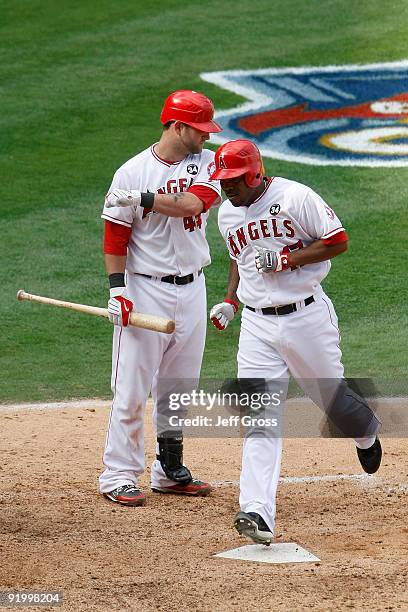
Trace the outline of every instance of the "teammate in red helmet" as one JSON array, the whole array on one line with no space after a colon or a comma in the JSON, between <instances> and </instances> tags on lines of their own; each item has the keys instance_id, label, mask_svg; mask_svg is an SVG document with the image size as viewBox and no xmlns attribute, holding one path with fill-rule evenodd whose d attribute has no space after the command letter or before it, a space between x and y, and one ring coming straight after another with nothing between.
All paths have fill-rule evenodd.
<instances>
[{"instance_id":1,"label":"teammate in red helmet","mask_svg":"<svg viewBox=\"0 0 408 612\"><path fill-rule=\"evenodd\" d=\"M257 197L258 193L262 192L264 188L264 179L263 181L264 169L262 159L259 150L255 144L247 140L239 139L228 143L220 147L215 154L215 170L212 174L212 180L221 180L227 197L231 194L230 200L232 204L238 206L247 205L249 199ZM239 194L235 193L240 185L246 189ZM230 186L236 186L233 190Z\"/></svg>"},{"instance_id":2,"label":"teammate in red helmet","mask_svg":"<svg viewBox=\"0 0 408 612\"><path fill-rule=\"evenodd\" d=\"M222 130L213 120L214 109L211 100L199 92L181 90L173 93L166 99L161 113L162 133L159 141L129 160L116 172L106 197L102 217L105 221L104 253L110 288L108 307L110 320L114 323L112 371L113 401L104 455L105 470L100 477L100 491L113 502L133 506L145 504L145 495L138 487L138 480L144 470L143 422L145 406L151 391L155 402L155 413L166 401L161 389L161 380L194 380L199 378L206 331L206 292L203 268L211 262L205 231L209 207L220 201L220 183L209 178L214 164L214 152L203 147L210 133ZM193 478L183 461L181 431L158 431L156 457L151 469L151 487L155 492L187 495L207 495L210 490L209 484ZM170 336L127 325L131 309L172 319L176 321L176 331Z\"/></svg>"},{"instance_id":3,"label":"teammate in red helmet","mask_svg":"<svg viewBox=\"0 0 408 612\"><path fill-rule=\"evenodd\" d=\"M346 251L348 238L339 218L320 196L305 185L282 178L265 176L261 156L255 144L246 140L235 140L222 145L216 152L212 180L219 180L227 198L219 209L218 224L230 255L229 281L225 300L211 309L210 318L216 329L224 330L238 311L238 299L244 304L237 359L240 384L272 399L247 430L244 442L240 488L240 511L235 518L235 529L258 543L270 544L273 538L276 492L279 476L282 447L280 410L273 407L285 401L290 373L308 395L325 411L329 424L346 437L354 438L360 463L366 472L373 473L378 470L381 460L381 445L377 436L380 423L362 398L351 390L343 379L339 333L336 314L332 303L320 285L329 272L332 258Z\"/></svg>"},{"instance_id":4,"label":"teammate in red helmet","mask_svg":"<svg viewBox=\"0 0 408 612\"><path fill-rule=\"evenodd\" d=\"M221 132L221 127L213 120L214 108L211 100L199 92L188 90L178 90L169 95L164 104L160 118L161 123L165 126L168 122L175 121L179 121L202 132L212 133Z\"/></svg>"}]
</instances>

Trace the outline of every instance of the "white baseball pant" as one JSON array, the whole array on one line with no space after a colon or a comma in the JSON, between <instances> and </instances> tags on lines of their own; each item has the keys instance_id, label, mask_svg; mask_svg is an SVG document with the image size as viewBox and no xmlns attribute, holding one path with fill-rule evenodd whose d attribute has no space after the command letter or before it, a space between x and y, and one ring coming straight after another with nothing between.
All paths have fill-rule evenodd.
<instances>
[{"instance_id":1,"label":"white baseball pant","mask_svg":"<svg viewBox=\"0 0 408 612\"><path fill-rule=\"evenodd\" d=\"M298 308L296 312L282 316L264 315L245 308L242 313L241 328L237 358L239 378L252 378L279 379L280 388L285 392L281 395L281 402L285 401L290 373L296 379L310 397L319 404L319 389L315 379L339 379L343 377L344 369L341 362L340 337L337 317L331 300L321 291L314 295L316 301L306 306L302 303L297 303ZM275 522L276 504L276 493L280 470L282 450L282 438L269 436L261 437L248 436L244 440L240 484L240 509L245 512L258 512L273 531ZM357 441L363 449L372 445L375 438L364 438Z\"/></svg>"},{"instance_id":2,"label":"white baseball pant","mask_svg":"<svg viewBox=\"0 0 408 612\"><path fill-rule=\"evenodd\" d=\"M144 409L151 390L153 399L157 401L156 389L159 379L199 379L206 332L206 294L204 273L187 285L175 285L133 274L127 274L127 294L133 302L135 311L158 315L176 320L176 331L170 335L134 327L114 327L112 359L112 385L113 398L103 458L105 469L99 479L101 493L105 493L125 484L136 484L145 467L144 450ZM175 484L165 476L159 461L154 460L151 470L151 485L156 488Z\"/></svg>"}]
</instances>

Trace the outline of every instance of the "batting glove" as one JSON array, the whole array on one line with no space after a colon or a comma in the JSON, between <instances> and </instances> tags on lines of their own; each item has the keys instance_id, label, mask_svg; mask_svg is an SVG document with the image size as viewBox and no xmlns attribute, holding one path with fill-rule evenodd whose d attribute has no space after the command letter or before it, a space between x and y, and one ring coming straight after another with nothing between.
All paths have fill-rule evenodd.
<instances>
[{"instance_id":1,"label":"batting glove","mask_svg":"<svg viewBox=\"0 0 408 612\"><path fill-rule=\"evenodd\" d=\"M222 303L214 305L210 312L210 318L213 325L219 330L223 330L227 327L229 323L234 317L239 308L238 303L232 300L226 299Z\"/></svg>"},{"instance_id":2,"label":"batting glove","mask_svg":"<svg viewBox=\"0 0 408 612\"><path fill-rule=\"evenodd\" d=\"M114 325L127 327L128 326L130 314L133 309L133 302L125 296L126 287L115 287L110 289L110 298L108 302L108 318Z\"/></svg>"},{"instance_id":3,"label":"batting glove","mask_svg":"<svg viewBox=\"0 0 408 612\"><path fill-rule=\"evenodd\" d=\"M290 256L286 253L271 251L265 248L255 247L256 252L255 261L256 268L259 273L280 272L288 269L291 267L288 260Z\"/></svg>"},{"instance_id":4,"label":"batting glove","mask_svg":"<svg viewBox=\"0 0 408 612\"><path fill-rule=\"evenodd\" d=\"M115 189L108 193L105 198L105 205L107 208L116 207L130 207L135 208L140 205L141 199L141 192L138 190L132 190L128 191L120 189Z\"/></svg>"}]
</instances>

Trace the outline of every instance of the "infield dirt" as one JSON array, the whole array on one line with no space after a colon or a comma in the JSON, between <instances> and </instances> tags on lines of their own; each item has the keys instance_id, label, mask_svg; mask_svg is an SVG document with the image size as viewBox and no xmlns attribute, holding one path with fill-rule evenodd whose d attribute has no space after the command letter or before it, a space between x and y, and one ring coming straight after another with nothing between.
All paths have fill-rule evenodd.
<instances>
[{"instance_id":1,"label":"infield dirt","mask_svg":"<svg viewBox=\"0 0 408 612\"><path fill-rule=\"evenodd\" d=\"M279 484L276 542L297 542L320 558L320 563L273 565L216 558L213 554L249 543L235 533L231 524L238 507L238 486L219 482L239 480L241 439L185 439L185 459L195 476L218 483L210 497L198 499L149 493L149 468L140 483L147 494L147 506L137 508L121 507L99 496L97 486L109 410L101 401L101 406L27 410L0 409L1 432L0 499L0 590L63 590L63 610L213 611L314 610L408 610L407 578L408 528L407 520L408 464L405 440L384 439L384 459L378 475L362 479ZM312 476L361 473L351 440L289 439L284 444L282 476ZM146 419L146 443L147 467L153 459L154 439L148 409Z\"/></svg>"}]
</instances>

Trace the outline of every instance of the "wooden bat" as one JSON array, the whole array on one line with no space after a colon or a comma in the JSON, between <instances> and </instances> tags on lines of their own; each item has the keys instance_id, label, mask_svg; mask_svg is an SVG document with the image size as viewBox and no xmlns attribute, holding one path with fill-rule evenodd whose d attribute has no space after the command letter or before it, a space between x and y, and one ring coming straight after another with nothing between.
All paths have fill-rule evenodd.
<instances>
[{"instance_id":1,"label":"wooden bat","mask_svg":"<svg viewBox=\"0 0 408 612\"><path fill-rule=\"evenodd\" d=\"M17 300L27 300L51 305L71 309L76 311L103 317L108 319L108 309L76 303L69 302L27 293L22 289L17 292ZM131 312L129 319L130 325L151 330L169 334L173 332L175 328L175 321L158 316L136 312Z\"/></svg>"}]
</instances>

